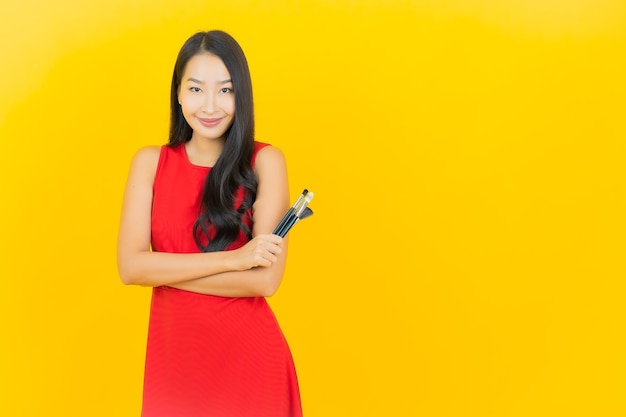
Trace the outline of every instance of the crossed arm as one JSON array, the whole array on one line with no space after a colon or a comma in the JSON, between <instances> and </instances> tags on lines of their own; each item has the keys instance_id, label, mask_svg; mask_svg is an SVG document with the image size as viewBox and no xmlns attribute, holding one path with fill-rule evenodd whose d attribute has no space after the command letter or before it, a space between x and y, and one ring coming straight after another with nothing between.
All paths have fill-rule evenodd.
<instances>
[{"instance_id":1,"label":"crossed arm","mask_svg":"<svg viewBox=\"0 0 626 417\"><path fill-rule=\"evenodd\" d=\"M152 194L154 179L159 156L159 147L146 147L137 152L132 161L124 196L118 241L118 269L122 283L146 286L167 286L200 293L228 297L271 296L276 292L281 282L285 269L287 249L287 238L281 238L271 233L289 207L289 199L286 164L282 151L269 145L258 152L255 165L258 182L257 197L253 209L253 239L241 248L231 251L185 254L154 252L150 251Z\"/></svg>"}]
</instances>

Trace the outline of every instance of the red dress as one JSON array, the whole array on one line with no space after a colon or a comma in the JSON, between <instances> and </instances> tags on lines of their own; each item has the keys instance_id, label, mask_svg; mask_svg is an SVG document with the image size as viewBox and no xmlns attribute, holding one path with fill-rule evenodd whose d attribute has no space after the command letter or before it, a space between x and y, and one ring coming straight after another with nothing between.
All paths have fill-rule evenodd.
<instances>
[{"instance_id":1,"label":"red dress","mask_svg":"<svg viewBox=\"0 0 626 417\"><path fill-rule=\"evenodd\" d=\"M199 294L164 286L153 288L144 379L142 417L301 417L302 413L296 372L289 348L271 308L263 297L229 298ZM199 211L201 188L210 168L191 165L183 145L173 148L163 146L155 176L152 215L152 250L179 253L199 252L193 237L192 228ZM247 240L243 234L229 249L243 246ZM261 148L267 144L256 143L254 156Z\"/></svg>"}]
</instances>

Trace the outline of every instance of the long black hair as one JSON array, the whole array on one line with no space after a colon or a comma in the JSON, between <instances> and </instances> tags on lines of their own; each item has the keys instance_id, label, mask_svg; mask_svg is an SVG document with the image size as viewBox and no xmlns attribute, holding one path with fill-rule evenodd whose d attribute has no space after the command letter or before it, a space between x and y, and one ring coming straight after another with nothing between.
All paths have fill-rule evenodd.
<instances>
[{"instance_id":1,"label":"long black hair","mask_svg":"<svg viewBox=\"0 0 626 417\"><path fill-rule=\"evenodd\" d=\"M186 41L179 52L173 74L171 89L171 115L169 141L168 146L173 147L184 144L191 139L193 131L185 119L178 101L178 95L183 74L189 60L199 54L213 54L221 59L231 76L235 98L235 115L233 123L227 132L222 152L207 176L203 187L200 212L193 229L195 241L201 251L208 252L224 250L239 236L242 230L249 240L251 236L251 208L256 198L257 180L251 165L254 148L254 121L252 87L248 64L242 49L235 39L223 31L197 32Z\"/></svg>"}]
</instances>

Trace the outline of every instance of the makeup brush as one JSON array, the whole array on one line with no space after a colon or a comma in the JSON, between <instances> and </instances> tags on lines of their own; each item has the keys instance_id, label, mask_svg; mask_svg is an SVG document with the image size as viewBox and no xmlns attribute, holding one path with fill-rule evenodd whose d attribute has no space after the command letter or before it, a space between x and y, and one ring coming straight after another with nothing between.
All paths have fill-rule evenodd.
<instances>
[{"instance_id":1,"label":"makeup brush","mask_svg":"<svg viewBox=\"0 0 626 417\"><path fill-rule=\"evenodd\" d=\"M313 215L313 210L308 207L306 207L300 216L295 218L295 220L291 226L282 231L281 232L280 236L282 237L286 236L287 233L300 221L304 219Z\"/></svg>"},{"instance_id":2,"label":"makeup brush","mask_svg":"<svg viewBox=\"0 0 626 417\"><path fill-rule=\"evenodd\" d=\"M273 232L273 234L278 234L285 225L290 219L298 206L302 200L308 194L308 190L306 189L305 188L294 204L287 212L276 227Z\"/></svg>"},{"instance_id":3,"label":"makeup brush","mask_svg":"<svg viewBox=\"0 0 626 417\"><path fill-rule=\"evenodd\" d=\"M305 197L304 202L300 206L294 215L293 214L283 227L278 233L279 236L284 237L287 233L299 219L300 219L307 207L307 206L314 197L314 193L310 191ZM306 217L310 216L313 213L311 209L310 214L308 211Z\"/></svg>"},{"instance_id":4,"label":"makeup brush","mask_svg":"<svg viewBox=\"0 0 626 417\"><path fill-rule=\"evenodd\" d=\"M308 207L306 207L300 216L296 218L296 219L294 223L291 228L293 228L298 222L307 218L313 215L314 213L312 209Z\"/></svg>"},{"instance_id":5,"label":"makeup brush","mask_svg":"<svg viewBox=\"0 0 626 417\"><path fill-rule=\"evenodd\" d=\"M297 222L306 218L309 217L314 214L312 209L308 207L306 207L302 213L298 218Z\"/></svg>"}]
</instances>

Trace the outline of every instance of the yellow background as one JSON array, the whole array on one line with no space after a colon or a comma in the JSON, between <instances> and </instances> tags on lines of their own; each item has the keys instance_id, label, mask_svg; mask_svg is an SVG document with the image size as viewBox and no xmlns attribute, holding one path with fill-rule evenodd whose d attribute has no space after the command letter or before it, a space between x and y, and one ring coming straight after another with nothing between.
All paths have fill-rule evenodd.
<instances>
[{"instance_id":1,"label":"yellow background","mask_svg":"<svg viewBox=\"0 0 626 417\"><path fill-rule=\"evenodd\" d=\"M316 214L293 229L287 275L279 293L270 300L291 346L299 373L305 416L626 416L624 241L626 104L626 3L622 0L242 0L217 2L193 0L25 0L0 4L0 275L0 416L139 416L150 289L122 286L115 271L115 244L122 192L130 159L138 147L167 141L169 83L175 57L184 40L197 30L222 29L236 36L249 58L255 91L258 138L282 148L288 158L292 197L306 187L317 194L311 205Z\"/></svg>"}]
</instances>

